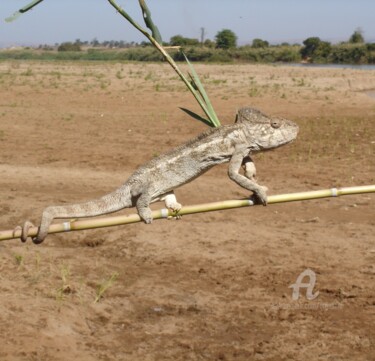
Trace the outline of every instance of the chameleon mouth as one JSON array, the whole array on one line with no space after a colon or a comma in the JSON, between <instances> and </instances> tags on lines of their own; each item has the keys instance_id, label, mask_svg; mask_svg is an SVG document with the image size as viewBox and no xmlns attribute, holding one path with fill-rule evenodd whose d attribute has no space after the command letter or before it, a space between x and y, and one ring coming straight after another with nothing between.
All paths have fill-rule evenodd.
<instances>
[{"instance_id":1,"label":"chameleon mouth","mask_svg":"<svg viewBox=\"0 0 375 361\"><path fill-rule=\"evenodd\" d=\"M281 130L281 134L283 137L285 141L283 144L288 144L294 141L297 137L299 131L299 127L295 124L291 124L293 125L289 125L288 129Z\"/></svg>"},{"instance_id":2,"label":"chameleon mouth","mask_svg":"<svg viewBox=\"0 0 375 361\"><path fill-rule=\"evenodd\" d=\"M283 146L293 142L297 137L298 132L299 130L298 126L294 126L292 132L290 131L290 127L286 129L279 129L279 130L278 134L276 134L266 142L262 143L263 142L256 142L257 149L252 150L254 153L261 152L265 152L272 151L281 146Z\"/></svg>"}]
</instances>

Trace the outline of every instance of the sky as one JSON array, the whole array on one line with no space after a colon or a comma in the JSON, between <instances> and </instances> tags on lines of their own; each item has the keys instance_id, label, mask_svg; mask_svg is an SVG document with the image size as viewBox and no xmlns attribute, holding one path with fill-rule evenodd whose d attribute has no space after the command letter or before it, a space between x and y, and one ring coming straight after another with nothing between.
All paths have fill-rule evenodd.
<instances>
[{"instance_id":1,"label":"sky","mask_svg":"<svg viewBox=\"0 0 375 361\"><path fill-rule=\"evenodd\" d=\"M200 38L201 28L205 29L206 38L214 39L217 32L225 28L230 29L236 33L239 45L250 44L255 37L274 43L288 42L293 43L300 43L308 37L315 36L333 43L348 40L355 29L361 28L366 41L375 43L375 0L147 0L154 21L158 26L164 41L169 41L170 37L177 34L193 38ZM90 41L96 37L99 41L110 40L119 40L140 42L146 39L130 26L112 7L107 0L45 0L29 12L24 14L12 23L7 23L3 20L32 0L0 0L0 47L24 45L54 44L78 39ZM116 0L135 20L144 25L137 0Z\"/></svg>"}]
</instances>

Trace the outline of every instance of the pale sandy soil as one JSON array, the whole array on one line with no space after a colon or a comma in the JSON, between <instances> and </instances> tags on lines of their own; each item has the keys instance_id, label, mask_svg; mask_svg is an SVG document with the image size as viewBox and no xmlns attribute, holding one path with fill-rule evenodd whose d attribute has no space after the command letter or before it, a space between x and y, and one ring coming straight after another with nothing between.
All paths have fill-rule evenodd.
<instances>
[{"instance_id":1,"label":"pale sandy soil","mask_svg":"<svg viewBox=\"0 0 375 361\"><path fill-rule=\"evenodd\" d=\"M107 229L49 236L41 246L14 240L0 242L0 360L291 360L374 360L375 350L375 195L360 195L332 199L274 205L184 217L179 221L156 221L151 225L137 224ZM28 218L38 224L43 208L49 205L85 201L115 189L141 164L156 155L184 142L205 129L204 125L190 119L177 107L198 108L167 65L153 64L42 63L2 62L0 68L0 230L12 229ZM365 94L375 89L375 73L371 71L244 65L196 65L223 123L231 123L238 107L252 105L267 113L293 119L301 126L297 142L272 152L256 156L259 182L268 186L271 194L344 186L375 184L375 99ZM180 203L189 204L245 197L248 193L229 181L224 164L176 191ZM318 298L308 301L302 288L299 301L293 301L291 286L306 268L315 271ZM109 286L98 303L94 303L100 286L105 286ZM126 209L119 214L135 213Z\"/></svg>"}]
</instances>

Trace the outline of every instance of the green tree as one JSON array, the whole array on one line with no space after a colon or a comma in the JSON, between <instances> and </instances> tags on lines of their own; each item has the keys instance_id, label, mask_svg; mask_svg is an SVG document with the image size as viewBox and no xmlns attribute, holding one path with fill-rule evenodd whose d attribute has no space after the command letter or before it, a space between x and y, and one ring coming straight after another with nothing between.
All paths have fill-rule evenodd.
<instances>
[{"instance_id":1,"label":"green tree","mask_svg":"<svg viewBox=\"0 0 375 361\"><path fill-rule=\"evenodd\" d=\"M81 51L81 48L79 44L70 42L65 42L59 45L57 50L60 52L63 51Z\"/></svg>"},{"instance_id":2,"label":"green tree","mask_svg":"<svg viewBox=\"0 0 375 361\"><path fill-rule=\"evenodd\" d=\"M183 36L179 35L175 35L170 38L170 45L173 46L182 46L186 44L184 44L184 40Z\"/></svg>"},{"instance_id":3,"label":"green tree","mask_svg":"<svg viewBox=\"0 0 375 361\"><path fill-rule=\"evenodd\" d=\"M205 47L210 48L215 48L215 44L216 46L215 42L209 39L206 39L203 44Z\"/></svg>"},{"instance_id":4,"label":"green tree","mask_svg":"<svg viewBox=\"0 0 375 361\"><path fill-rule=\"evenodd\" d=\"M361 44L365 42L363 35L363 31L359 28L357 28L351 36L349 40L349 43L357 44Z\"/></svg>"},{"instance_id":5,"label":"green tree","mask_svg":"<svg viewBox=\"0 0 375 361\"><path fill-rule=\"evenodd\" d=\"M269 42L258 38L254 39L253 39L252 43L252 47L255 48L265 48L269 47Z\"/></svg>"},{"instance_id":6,"label":"green tree","mask_svg":"<svg viewBox=\"0 0 375 361\"><path fill-rule=\"evenodd\" d=\"M223 29L217 33L215 37L216 43L216 48L226 49L235 48L237 45L237 38L236 34L232 31L228 29Z\"/></svg>"},{"instance_id":7,"label":"green tree","mask_svg":"<svg viewBox=\"0 0 375 361\"><path fill-rule=\"evenodd\" d=\"M323 41L318 37L311 37L306 39L303 43L304 45L301 49L301 55L303 59L309 59L312 61L327 59L331 52L331 44L328 42Z\"/></svg>"},{"instance_id":8,"label":"green tree","mask_svg":"<svg viewBox=\"0 0 375 361\"><path fill-rule=\"evenodd\" d=\"M94 38L90 43L90 45L94 47L98 47L100 44L97 38Z\"/></svg>"},{"instance_id":9,"label":"green tree","mask_svg":"<svg viewBox=\"0 0 375 361\"><path fill-rule=\"evenodd\" d=\"M198 39L191 38L187 38L180 35L174 35L176 36L172 36L170 40L170 45L173 46L196 46L200 44Z\"/></svg>"}]
</instances>

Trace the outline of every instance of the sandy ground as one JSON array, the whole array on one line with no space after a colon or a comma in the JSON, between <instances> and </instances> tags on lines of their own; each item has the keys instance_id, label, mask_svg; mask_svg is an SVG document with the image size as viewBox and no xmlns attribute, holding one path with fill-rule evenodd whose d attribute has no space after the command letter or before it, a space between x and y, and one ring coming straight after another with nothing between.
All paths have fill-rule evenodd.
<instances>
[{"instance_id":1,"label":"sandy ground","mask_svg":"<svg viewBox=\"0 0 375 361\"><path fill-rule=\"evenodd\" d=\"M0 242L0 360L299 360L375 360L375 209L374 194L226 211L185 217L181 220L156 221L151 225L140 224L50 236L39 246L14 240ZM88 200L115 189L141 164L153 157L180 144L206 129L204 125L190 119L177 107L186 107L198 111L194 101L167 65L152 64L47 63L2 62L0 66L0 230L11 229L28 219L38 224L42 210L47 206ZM271 194L375 183L375 99L365 94L375 89L374 71L245 65L196 65L197 70L205 84L223 124L231 123L239 106L252 105L267 113L295 120L301 127L296 143L255 157L259 182L268 186ZM248 194L228 179L224 164L176 191L180 203L191 204L244 197ZM314 300L306 299L306 289L301 287L299 300L293 300L291 286L307 268L317 275L313 293L320 292ZM118 214L135 213L132 208Z\"/></svg>"}]
</instances>

